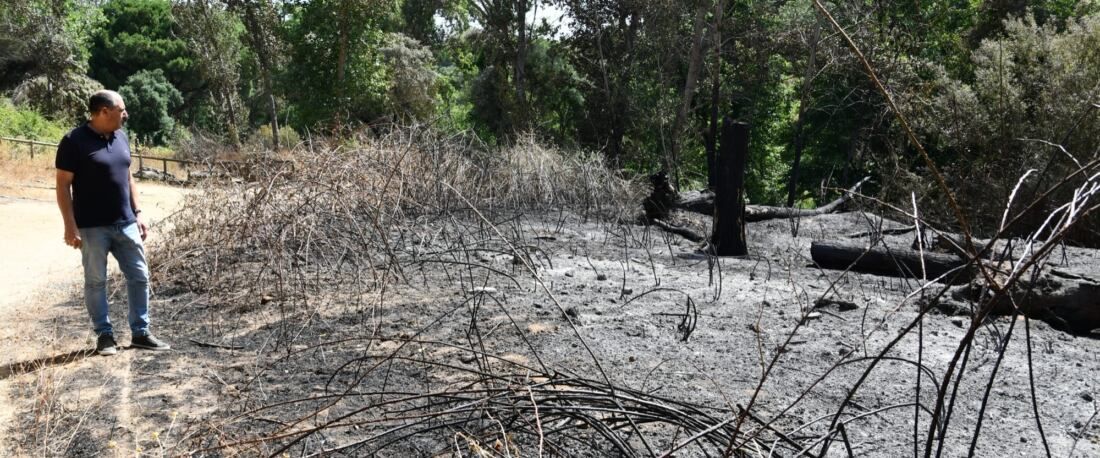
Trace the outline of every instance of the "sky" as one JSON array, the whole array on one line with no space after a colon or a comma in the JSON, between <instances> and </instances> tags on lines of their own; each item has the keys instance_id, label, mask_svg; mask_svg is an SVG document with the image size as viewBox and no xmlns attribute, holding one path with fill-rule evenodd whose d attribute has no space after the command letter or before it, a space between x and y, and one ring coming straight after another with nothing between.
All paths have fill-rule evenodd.
<instances>
[{"instance_id":1,"label":"sky","mask_svg":"<svg viewBox=\"0 0 1100 458\"><path fill-rule=\"evenodd\" d=\"M541 23L544 19L550 26L556 26L558 30L555 37L558 38L569 35L569 31L571 28L571 19L567 17L566 12L557 5L541 5L536 3L536 8L531 11L527 14L527 19L528 23L533 24Z\"/></svg>"},{"instance_id":2,"label":"sky","mask_svg":"<svg viewBox=\"0 0 1100 458\"><path fill-rule=\"evenodd\" d=\"M549 25L556 28L558 32L552 37L559 38L569 36L572 22L565 12L560 6L551 4L549 5L539 2L535 2L537 6L527 13L526 18L528 24L541 24L543 20ZM437 27L446 30L448 26L445 19L441 15L436 15L434 19ZM470 24L475 27L480 27L475 20Z\"/></svg>"}]
</instances>

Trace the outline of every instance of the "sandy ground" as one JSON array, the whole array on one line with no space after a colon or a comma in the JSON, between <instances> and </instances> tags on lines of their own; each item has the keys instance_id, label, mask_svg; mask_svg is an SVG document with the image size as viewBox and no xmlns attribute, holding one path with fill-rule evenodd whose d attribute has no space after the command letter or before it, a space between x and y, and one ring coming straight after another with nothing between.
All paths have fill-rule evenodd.
<instances>
[{"instance_id":1,"label":"sandy ground","mask_svg":"<svg viewBox=\"0 0 1100 458\"><path fill-rule=\"evenodd\" d=\"M0 265L0 314L17 312L27 303L40 298L45 299L59 291L68 292L80 276L80 253L62 242L63 226L53 195L54 189L39 185L29 197L16 197L0 194L0 220L5 222L0 228L0 240L5 240L7 261ZM182 188L142 182L138 187L140 200L147 223L152 225L154 229L150 243L155 242L159 222L173 212L186 191Z\"/></svg>"},{"instance_id":2,"label":"sandy ground","mask_svg":"<svg viewBox=\"0 0 1100 458\"><path fill-rule=\"evenodd\" d=\"M94 341L79 295L81 272L79 251L65 245L62 240L63 227L55 201L48 169L30 176L10 176L0 188L0 234L5 250L5 261L0 264L0 322L14 325L0 327L0 337L6 344L0 361L0 429L11 430L18 409L14 408L12 394L21 398L27 381L13 375L13 368L23 363L47 366L59 364L47 358L78 360L72 364L103 364L96 361L82 362L76 353L92 346ZM147 223L152 227L148 243L154 251L158 236L166 231L161 221L175 211L189 190L155 183L143 182L138 184L139 197ZM64 386L65 371L43 371L21 377L58 378L47 383L32 383L34 387L58 389ZM129 373L128 366L142 358L125 354L124 363L105 367L104 372L124 376ZM102 396L102 391L89 388L75 394L87 398ZM110 274L117 272L117 263L110 261ZM114 320L124 320L124 315L113 313Z\"/></svg>"}]
</instances>

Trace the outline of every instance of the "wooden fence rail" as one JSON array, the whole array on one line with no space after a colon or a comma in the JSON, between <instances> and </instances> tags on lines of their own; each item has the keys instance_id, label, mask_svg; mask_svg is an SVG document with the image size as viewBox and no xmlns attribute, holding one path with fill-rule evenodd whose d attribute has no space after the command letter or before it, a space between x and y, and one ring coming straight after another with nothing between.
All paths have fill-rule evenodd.
<instances>
[{"instance_id":1,"label":"wooden fence rail","mask_svg":"<svg viewBox=\"0 0 1100 458\"><path fill-rule=\"evenodd\" d=\"M200 163L196 161L152 156L137 154L131 154L131 158L138 159L139 172L144 166L144 161L161 161L162 165L161 170L166 176L168 173L168 163L171 162L181 164L190 176L190 170L188 166ZM31 140L0 136L0 143L5 141L20 144L27 144L30 148L30 158L35 158L35 146L56 148L59 144Z\"/></svg>"},{"instance_id":2,"label":"wooden fence rail","mask_svg":"<svg viewBox=\"0 0 1100 458\"><path fill-rule=\"evenodd\" d=\"M30 145L30 153L32 160L35 155L34 146L41 146L52 147L56 148L57 144L51 143L41 142L30 140L20 139L0 136L0 141L7 141L17 143L21 143Z\"/></svg>"}]
</instances>

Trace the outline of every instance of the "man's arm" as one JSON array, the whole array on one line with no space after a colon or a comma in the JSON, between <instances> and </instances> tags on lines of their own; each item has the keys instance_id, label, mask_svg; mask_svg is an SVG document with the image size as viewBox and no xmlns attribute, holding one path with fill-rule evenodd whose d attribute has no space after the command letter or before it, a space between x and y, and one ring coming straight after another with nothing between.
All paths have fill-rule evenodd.
<instances>
[{"instance_id":1,"label":"man's arm","mask_svg":"<svg viewBox=\"0 0 1100 458\"><path fill-rule=\"evenodd\" d=\"M56 169L56 200L64 221L64 240L66 244L74 248L80 248L82 243L76 224L73 209L72 192L71 187L75 173L60 169Z\"/></svg>"},{"instance_id":2,"label":"man's arm","mask_svg":"<svg viewBox=\"0 0 1100 458\"><path fill-rule=\"evenodd\" d=\"M135 184L135 181L132 174L129 175L130 203L131 208L134 212L139 229L141 238L144 242L148 233L148 228L141 216L141 209L138 203L138 195Z\"/></svg>"}]
</instances>

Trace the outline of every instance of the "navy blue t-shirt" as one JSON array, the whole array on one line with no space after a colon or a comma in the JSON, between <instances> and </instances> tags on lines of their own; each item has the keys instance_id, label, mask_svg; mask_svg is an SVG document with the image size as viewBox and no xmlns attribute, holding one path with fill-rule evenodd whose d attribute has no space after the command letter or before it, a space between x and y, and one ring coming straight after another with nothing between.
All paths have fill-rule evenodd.
<instances>
[{"instance_id":1,"label":"navy blue t-shirt","mask_svg":"<svg viewBox=\"0 0 1100 458\"><path fill-rule=\"evenodd\" d=\"M130 204L129 170L131 162L129 143L125 132L119 130L105 136L94 131L86 123L71 130L61 141L58 147L55 163L57 169L68 171L74 174L72 185L74 217L77 227L83 228L131 223L136 219Z\"/></svg>"}]
</instances>

